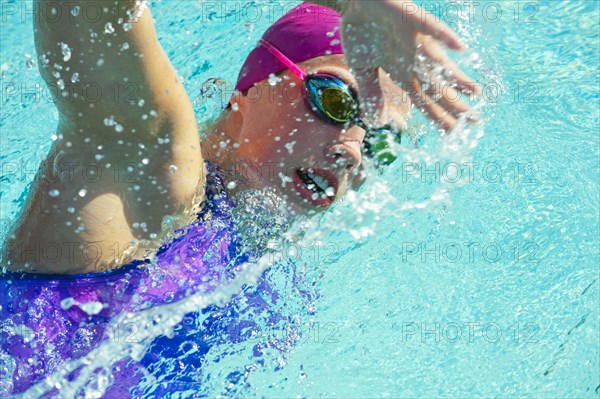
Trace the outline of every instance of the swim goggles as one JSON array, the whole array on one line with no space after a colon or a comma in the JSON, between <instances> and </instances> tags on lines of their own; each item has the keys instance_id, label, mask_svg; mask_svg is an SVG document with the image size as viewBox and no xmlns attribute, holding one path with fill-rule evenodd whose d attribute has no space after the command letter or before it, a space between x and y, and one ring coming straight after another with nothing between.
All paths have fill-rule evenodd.
<instances>
[{"instance_id":1,"label":"swim goggles","mask_svg":"<svg viewBox=\"0 0 600 399\"><path fill-rule=\"evenodd\" d=\"M303 81L307 101L310 108L322 119L327 122L338 125L357 125L366 131L364 142L365 156L374 160L377 165L388 165L398 158L391 150L392 142L400 143L400 132L394 132L390 127L378 128L370 128L359 115L359 104L356 94L347 84L337 77L329 74L321 73L309 75L268 41L260 40L260 44L293 73Z\"/></svg>"}]
</instances>

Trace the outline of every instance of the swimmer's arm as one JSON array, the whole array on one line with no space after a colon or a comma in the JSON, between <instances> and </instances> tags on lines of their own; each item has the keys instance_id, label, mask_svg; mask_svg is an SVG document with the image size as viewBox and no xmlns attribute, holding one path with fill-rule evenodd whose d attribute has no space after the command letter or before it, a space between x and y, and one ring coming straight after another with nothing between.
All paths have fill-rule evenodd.
<instances>
[{"instance_id":1,"label":"swimmer's arm","mask_svg":"<svg viewBox=\"0 0 600 399\"><path fill-rule=\"evenodd\" d=\"M190 206L197 192L203 193L203 164L196 121L190 101L172 65L158 42L149 8L131 19L127 13L141 11L132 0L82 2L34 0L34 30L40 73L53 94L59 116L56 141L46 161L41 168L22 213L6 244L9 253L3 259L12 261L11 270L23 270L23 264L28 263L27 271L66 273L97 271L123 262L123 250L133 240L148 239L161 232L161 221L164 215L181 213L182 209ZM77 250L65 250L49 264L43 256L25 252L24 248L44 248L55 242L62 248L73 248L73 243L101 249L99 256ZM51 11L56 4L61 9Z\"/></svg>"}]
</instances>

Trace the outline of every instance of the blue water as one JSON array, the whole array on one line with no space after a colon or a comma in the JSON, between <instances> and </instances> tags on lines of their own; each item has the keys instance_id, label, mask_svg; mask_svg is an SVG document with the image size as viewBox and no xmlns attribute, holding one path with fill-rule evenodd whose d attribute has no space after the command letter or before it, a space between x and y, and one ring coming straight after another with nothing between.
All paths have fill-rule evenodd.
<instances>
[{"instance_id":1,"label":"blue water","mask_svg":"<svg viewBox=\"0 0 600 399\"><path fill-rule=\"evenodd\" d=\"M484 105L485 127L443 142L422 117L415 115L410 122L412 129L423 137L420 151L405 151L397 162L372 180L357 194L320 220L308 222L306 237L289 253L311 294L299 295L287 262L278 262L266 272L286 300L279 304L284 314L295 315L295 322L256 330L256 339L239 343L222 343L209 352L196 390L205 396L300 397L559 397L600 398L599 269L600 83L599 2L598 1L481 1L425 2L431 11L439 14L463 35L472 51L458 60L485 86ZM184 81L200 120L214 117L220 106L219 92L204 83L213 77L232 83L247 53L280 11L266 2L227 2L229 13L210 13L212 2L151 1L159 39ZM36 69L28 66L26 53L35 58L31 19L1 15L2 112L0 117L2 237L23 203L29 185L50 144L57 115ZM251 354L256 342L273 342L275 338L294 343L289 351L267 349L258 359ZM33 95L37 84L42 89L41 97ZM102 349L109 353L117 350L109 344ZM262 321L260 314L242 315ZM472 10L455 16L453 10Z\"/></svg>"}]
</instances>

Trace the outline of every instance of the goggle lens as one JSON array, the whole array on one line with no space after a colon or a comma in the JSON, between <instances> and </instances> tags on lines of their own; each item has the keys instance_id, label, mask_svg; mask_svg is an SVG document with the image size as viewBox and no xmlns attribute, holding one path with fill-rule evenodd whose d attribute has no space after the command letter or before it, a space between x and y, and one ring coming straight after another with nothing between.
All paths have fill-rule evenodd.
<instances>
[{"instance_id":1,"label":"goggle lens","mask_svg":"<svg viewBox=\"0 0 600 399\"><path fill-rule=\"evenodd\" d=\"M320 91L320 104L323 112L330 118L339 123L347 123L354 119L356 112L357 105L356 102L349 93L339 88L328 88Z\"/></svg>"},{"instance_id":2,"label":"goggle lens","mask_svg":"<svg viewBox=\"0 0 600 399\"><path fill-rule=\"evenodd\" d=\"M391 142L400 143L400 135L387 128L383 128L374 130L370 130L358 116L358 102L346 84L336 77L321 74L308 77L305 81L308 94L308 99L314 110L321 114L325 118L331 122L343 124L350 123L356 123L368 131L364 141L365 151L365 155L375 161L377 165L389 165L397 159L395 151L390 148Z\"/></svg>"}]
</instances>

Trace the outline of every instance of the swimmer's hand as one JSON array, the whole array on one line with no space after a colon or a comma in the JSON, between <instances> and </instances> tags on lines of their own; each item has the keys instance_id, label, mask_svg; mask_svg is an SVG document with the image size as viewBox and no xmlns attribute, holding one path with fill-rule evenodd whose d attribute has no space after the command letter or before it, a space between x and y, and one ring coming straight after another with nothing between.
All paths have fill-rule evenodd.
<instances>
[{"instance_id":1,"label":"swimmer's hand","mask_svg":"<svg viewBox=\"0 0 600 399\"><path fill-rule=\"evenodd\" d=\"M452 50L461 51L465 48L457 34L433 15L416 5L413 1L401 0L379 0L375 1L349 0L339 3L339 11L343 14L342 31L342 38L349 64L359 84L361 101L373 121L381 118L376 111L383 108L378 104L373 104L373 98L380 98L369 93L370 82L377 78L377 68L382 67L391 77L412 99L416 106L443 129L449 130L456 126L459 115L470 110L469 105L461 99L459 92L468 95L481 95L481 87L466 75L448 56L443 45Z\"/></svg>"}]
</instances>

